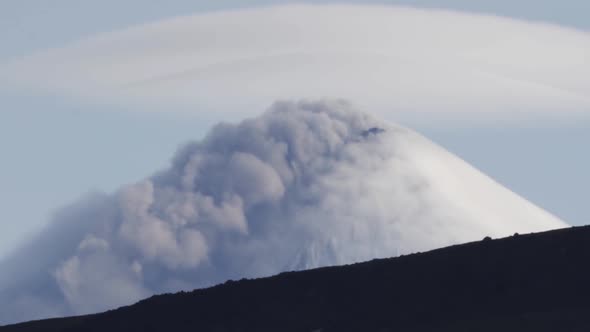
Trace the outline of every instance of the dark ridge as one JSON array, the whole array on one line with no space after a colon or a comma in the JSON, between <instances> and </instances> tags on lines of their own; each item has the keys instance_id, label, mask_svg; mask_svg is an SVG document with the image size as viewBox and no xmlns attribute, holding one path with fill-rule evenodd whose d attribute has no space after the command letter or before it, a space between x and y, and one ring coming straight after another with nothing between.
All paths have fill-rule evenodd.
<instances>
[{"instance_id":1,"label":"dark ridge","mask_svg":"<svg viewBox=\"0 0 590 332\"><path fill-rule=\"evenodd\" d=\"M489 239L396 258L375 260L352 265L286 273L264 279L232 281L207 289L155 296L134 305L95 315L38 321L0 328L0 332L57 331L209 331L213 332L248 331L320 331L324 332L337 331L381 332L386 331L443 331L543 332L590 331L590 227L585 226L493 240Z\"/></svg>"}]
</instances>

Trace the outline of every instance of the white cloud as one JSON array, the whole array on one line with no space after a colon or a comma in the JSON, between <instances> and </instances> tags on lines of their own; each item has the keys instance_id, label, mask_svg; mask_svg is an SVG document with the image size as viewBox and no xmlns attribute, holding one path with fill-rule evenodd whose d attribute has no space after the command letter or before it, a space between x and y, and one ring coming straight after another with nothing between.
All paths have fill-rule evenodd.
<instances>
[{"instance_id":1,"label":"white cloud","mask_svg":"<svg viewBox=\"0 0 590 332\"><path fill-rule=\"evenodd\" d=\"M217 117L228 116L240 106L247 105L258 110L278 98L345 97L382 114L400 112L436 115L458 113L464 118L469 115L502 114L512 118L542 113L557 113L564 117L586 112L590 109L587 88L590 84L590 34L553 25L526 22L491 16L398 7L347 5L290 5L285 6L202 14L176 18L92 37L67 47L32 55L1 66L0 82L29 90L33 89L109 102L153 105L155 109L170 110L170 105L183 106L202 112L214 110Z\"/></svg>"}]
</instances>

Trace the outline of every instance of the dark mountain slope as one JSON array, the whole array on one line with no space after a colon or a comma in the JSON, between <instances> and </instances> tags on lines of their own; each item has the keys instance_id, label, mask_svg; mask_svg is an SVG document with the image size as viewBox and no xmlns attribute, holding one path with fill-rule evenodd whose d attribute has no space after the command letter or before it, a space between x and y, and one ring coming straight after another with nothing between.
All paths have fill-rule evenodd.
<instances>
[{"instance_id":1,"label":"dark mountain slope","mask_svg":"<svg viewBox=\"0 0 590 332\"><path fill-rule=\"evenodd\" d=\"M0 332L23 331L316 331L519 331L590 331L590 227L572 228L494 240L485 240L397 258L377 260L353 265L286 273L269 278L229 282L212 288L177 294L155 296L131 306L95 315L33 322L0 328Z\"/></svg>"}]
</instances>

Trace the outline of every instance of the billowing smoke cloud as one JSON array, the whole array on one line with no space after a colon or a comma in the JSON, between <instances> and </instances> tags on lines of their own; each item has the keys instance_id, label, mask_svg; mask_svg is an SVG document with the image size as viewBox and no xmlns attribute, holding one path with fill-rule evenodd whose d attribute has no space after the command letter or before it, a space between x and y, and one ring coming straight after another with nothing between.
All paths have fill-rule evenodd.
<instances>
[{"instance_id":1,"label":"billowing smoke cloud","mask_svg":"<svg viewBox=\"0 0 590 332\"><path fill-rule=\"evenodd\" d=\"M125 186L112 195L93 194L64 209L37 239L24 247L0 266L0 321L7 322L58 315L89 313L131 303L152 294L211 285L225 280L268 275L283 271L354 262L429 249L449 244L492 236L562 227L564 223L519 197L415 132L374 118L358 111L343 101L302 102L277 102L264 115L236 124L219 124L201 141L187 144L175 155L169 168L141 182Z\"/></svg>"}]
</instances>

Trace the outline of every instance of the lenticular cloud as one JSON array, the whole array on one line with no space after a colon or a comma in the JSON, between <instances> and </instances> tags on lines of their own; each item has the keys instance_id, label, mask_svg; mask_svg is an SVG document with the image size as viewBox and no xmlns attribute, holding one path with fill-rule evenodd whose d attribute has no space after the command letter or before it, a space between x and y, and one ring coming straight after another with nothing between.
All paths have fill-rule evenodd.
<instances>
[{"instance_id":1,"label":"lenticular cloud","mask_svg":"<svg viewBox=\"0 0 590 332\"><path fill-rule=\"evenodd\" d=\"M489 117L512 121L556 114L562 119L588 115L590 103L587 91L590 84L590 33L553 25L492 16L430 9L367 5L306 5L300 4L211 12L167 19L85 38L63 47L43 51L0 63L0 88L17 92L51 94L88 100L92 103L128 105L134 109L166 111L188 109L215 119L230 115L232 119L252 116L275 99L320 98L345 96L379 114L431 122L451 117L454 124L466 121L488 121ZM216 110L214 114L201 112L205 109Z\"/></svg>"},{"instance_id":2,"label":"lenticular cloud","mask_svg":"<svg viewBox=\"0 0 590 332\"><path fill-rule=\"evenodd\" d=\"M562 227L564 223L499 185L464 162L413 131L371 117L340 101L278 102L261 116L235 124L219 124L201 141L187 144L175 155L169 168L141 182L125 186L112 195L97 194L83 199L59 213L52 224L33 242L23 248L1 266L4 276L0 276L0 320L6 322L50 316L94 312L133 302L151 294L205 286L231 279L269 275L282 271L348 263L428 249L484 237Z\"/></svg>"}]
</instances>

